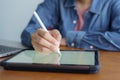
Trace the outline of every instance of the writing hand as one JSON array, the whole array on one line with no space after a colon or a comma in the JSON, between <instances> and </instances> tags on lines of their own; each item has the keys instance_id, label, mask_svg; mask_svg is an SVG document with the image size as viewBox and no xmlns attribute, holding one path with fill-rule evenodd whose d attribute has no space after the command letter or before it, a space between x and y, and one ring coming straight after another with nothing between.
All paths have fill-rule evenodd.
<instances>
[{"instance_id":1,"label":"writing hand","mask_svg":"<svg viewBox=\"0 0 120 80\"><path fill-rule=\"evenodd\" d=\"M35 33L33 33L31 37L32 41L33 48L38 51L44 53L48 53L57 52L60 45L61 39L61 35L58 30L54 30L46 31L42 29L38 29Z\"/></svg>"}]
</instances>

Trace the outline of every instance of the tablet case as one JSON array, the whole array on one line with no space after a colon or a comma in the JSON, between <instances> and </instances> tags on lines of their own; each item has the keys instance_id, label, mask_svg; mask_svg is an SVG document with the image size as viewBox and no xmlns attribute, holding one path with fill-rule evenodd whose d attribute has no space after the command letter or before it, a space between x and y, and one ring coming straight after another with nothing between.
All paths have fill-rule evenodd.
<instances>
[{"instance_id":1,"label":"tablet case","mask_svg":"<svg viewBox=\"0 0 120 80\"><path fill-rule=\"evenodd\" d=\"M30 63L6 63L6 62L8 59L5 60L0 63L0 65L4 67L4 69L10 70L14 70L29 71L45 71L49 72L47 71L54 72L62 72L77 73L97 73L99 71L100 67L100 63L99 56L100 56L99 51L95 51L95 65L91 66L93 65L63 65L65 64L58 65L44 64Z\"/></svg>"}]
</instances>

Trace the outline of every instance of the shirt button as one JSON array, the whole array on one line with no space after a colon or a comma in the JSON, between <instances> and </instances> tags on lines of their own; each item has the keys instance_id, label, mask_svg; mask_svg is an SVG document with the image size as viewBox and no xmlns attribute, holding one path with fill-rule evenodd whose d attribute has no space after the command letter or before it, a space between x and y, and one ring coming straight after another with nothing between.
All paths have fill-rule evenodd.
<instances>
[{"instance_id":1,"label":"shirt button","mask_svg":"<svg viewBox=\"0 0 120 80\"><path fill-rule=\"evenodd\" d=\"M90 45L90 49L93 49L95 47L91 46Z\"/></svg>"},{"instance_id":2,"label":"shirt button","mask_svg":"<svg viewBox=\"0 0 120 80\"><path fill-rule=\"evenodd\" d=\"M76 7L74 7L74 10L76 10Z\"/></svg>"},{"instance_id":3,"label":"shirt button","mask_svg":"<svg viewBox=\"0 0 120 80\"><path fill-rule=\"evenodd\" d=\"M73 20L73 24L76 24L78 22L75 20Z\"/></svg>"},{"instance_id":4,"label":"shirt button","mask_svg":"<svg viewBox=\"0 0 120 80\"><path fill-rule=\"evenodd\" d=\"M73 43L71 45L73 48L75 44Z\"/></svg>"}]
</instances>

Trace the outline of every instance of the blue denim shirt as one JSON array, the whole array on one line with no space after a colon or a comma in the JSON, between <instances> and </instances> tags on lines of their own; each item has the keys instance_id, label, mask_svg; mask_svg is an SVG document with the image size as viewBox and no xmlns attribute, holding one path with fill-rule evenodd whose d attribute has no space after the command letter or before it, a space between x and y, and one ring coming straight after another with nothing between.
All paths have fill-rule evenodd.
<instances>
[{"instance_id":1,"label":"blue denim shirt","mask_svg":"<svg viewBox=\"0 0 120 80\"><path fill-rule=\"evenodd\" d=\"M76 9L76 0L45 0L45 2L39 5L36 11L37 11L43 22L48 29L58 29L62 35L63 38L66 38L67 42L67 45L72 47L88 49L93 49L117 51L120 51L120 0L92 0L92 4L89 10L85 13L84 18L84 23L83 27L81 31L75 31L75 27L77 23L78 17ZM27 46L29 47L33 46L31 44L31 34L33 34L36 30L40 28L40 26L34 16L33 16L27 27L26 27L21 36L22 40L22 43Z\"/></svg>"}]
</instances>

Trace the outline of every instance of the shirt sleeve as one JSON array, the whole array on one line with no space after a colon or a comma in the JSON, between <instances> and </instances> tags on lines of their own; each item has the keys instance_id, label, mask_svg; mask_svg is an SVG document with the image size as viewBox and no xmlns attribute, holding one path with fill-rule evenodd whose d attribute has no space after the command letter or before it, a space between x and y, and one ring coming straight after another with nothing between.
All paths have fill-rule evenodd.
<instances>
[{"instance_id":1,"label":"shirt sleeve","mask_svg":"<svg viewBox=\"0 0 120 80\"><path fill-rule=\"evenodd\" d=\"M71 31L67 33L67 42L68 46L77 47L77 48L92 49L90 48L95 49L107 50L112 51L120 51L120 7L119 3L116 3L112 6L111 11L112 9L111 13L112 13L110 26L107 26L111 29L108 31L103 32L87 31L81 31L75 32L77 31Z\"/></svg>"},{"instance_id":2,"label":"shirt sleeve","mask_svg":"<svg viewBox=\"0 0 120 80\"><path fill-rule=\"evenodd\" d=\"M59 14L57 7L58 9L57 5L58 7L58 1L60 0L45 0L44 3L40 4L37 9L36 11L43 22L45 24L46 28L53 27L55 27L53 26L57 23L58 19L58 12ZM32 48L31 40L31 36L35 31L36 33L36 30L40 28L40 25L35 17L33 16L30 21L28 25L24 30L21 35L21 38L22 44L30 48Z\"/></svg>"}]
</instances>

